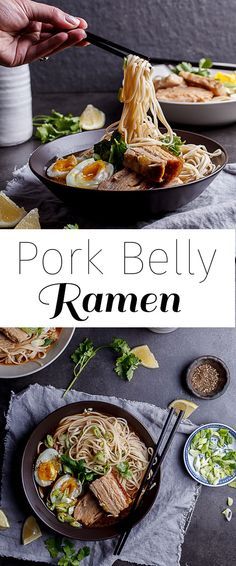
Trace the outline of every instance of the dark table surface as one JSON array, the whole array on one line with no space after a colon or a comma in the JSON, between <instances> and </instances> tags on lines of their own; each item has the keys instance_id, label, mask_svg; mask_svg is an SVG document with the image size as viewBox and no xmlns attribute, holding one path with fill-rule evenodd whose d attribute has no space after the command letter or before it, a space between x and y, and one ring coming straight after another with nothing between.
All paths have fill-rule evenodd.
<instances>
[{"instance_id":1,"label":"dark table surface","mask_svg":"<svg viewBox=\"0 0 236 566\"><path fill-rule=\"evenodd\" d=\"M85 94L69 93L57 94L47 94L35 95L33 98L33 115L41 113L50 113L51 109L53 108L63 113L71 112L78 116L88 103L91 103L103 110L107 118L107 125L119 119L121 108L120 104L117 99L117 93L93 93ZM7 181L12 178L12 172L15 167L17 168L25 164L28 160L29 156L32 152L39 144L38 140L32 139L22 145L4 148L0 148L0 190L4 189ZM213 138L225 147L228 153L230 162L236 162L236 146L235 142L236 132L236 121L235 124L221 128L191 128L192 131L200 131L202 134ZM190 129L184 125L183 129Z\"/></svg>"},{"instance_id":2,"label":"dark table surface","mask_svg":"<svg viewBox=\"0 0 236 566\"><path fill-rule=\"evenodd\" d=\"M75 334L67 349L57 361L34 376L16 380L1 380L0 385L0 402L2 438L6 411L9 403L11 391L19 392L31 383L51 384L57 387L65 387L72 375L72 364L69 356L84 336L90 337L97 344L108 342L115 334L124 338L133 346L147 342L158 359L160 366L159 370L138 369L131 383L123 381L112 371L112 359L109 351L105 351L95 358L84 372L77 383L76 388L91 394L100 394L113 395L134 400L143 400L165 408L174 398L189 398L190 394L186 391L184 378L186 366L197 356L205 354L214 354L224 359L230 369L231 377L231 384L223 396L211 401L199 400L199 408L193 416L193 421L198 424L215 421L219 421L235 426L236 386L235 337L236 339L236 329L179 329L169 334L155 334L146 329L85 329L79 329ZM236 546L235 528L236 520L235 512L231 523L227 523L221 512L226 506L227 496L234 496L234 489L227 487L217 489L203 488L195 509L191 523L184 542L181 566L226 566L235 564ZM11 559L0 559L0 566L17 566L19 561ZM117 565L125 564L118 561Z\"/></svg>"}]
</instances>

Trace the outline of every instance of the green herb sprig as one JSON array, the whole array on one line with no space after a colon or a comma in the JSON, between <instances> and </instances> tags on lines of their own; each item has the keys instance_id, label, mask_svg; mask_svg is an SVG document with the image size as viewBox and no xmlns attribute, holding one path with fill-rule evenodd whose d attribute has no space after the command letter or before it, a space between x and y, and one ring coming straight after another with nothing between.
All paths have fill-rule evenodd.
<instances>
[{"instance_id":1,"label":"green herb sprig","mask_svg":"<svg viewBox=\"0 0 236 566\"><path fill-rule=\"evenodd\" d=\"M127 145L118 131L114 131L112 135L110 141L105 139L101 141L94 145L94 150L95 158L100 159L113 164L115 171L121 170L123 166L124 154L127 149Z\"/></svg>"},{"instance_id":2,"label":"green herb sprig","mask_svg":"<svg viewBox=\"0 0 236 566\"><path fill-rule=\"evenodd\" d=\"M181 71L189 72L195 74L206 77L210 76L210 72L209 70L212 66L212 60L209 58L203 58L199 60L198 68L194 68L190 63L186 62L185 61L180 63L176 66L171 68L172 72L176 74L180 74Z\"/></svg>"},{"instance_id":3,"label":"green herb sprig","mask_svg":"<svg viewBox=\"0 0 236 566\"><path fill-rule=\"evenodd\" d=\"M86 366L96 355L102 349L108 348L119 354L115 362L114 371L122 378L129 381L133 378L134 372L140 364L141 362L137 356L132 352L128 343L124 340L120 338L113 338L111 343L99 346L94 346L93 342L86 337L79 345L71 356L71 358L75 365L73 371L74 377L63 394L64 398L72 388Z\"/></svg>"},{"instance_id":4,"label":"green herb sprig","mask_svg":"<svg viewBox=\"0 0 236 566\"><path fill-rule=\"evenodd\" d=\"M69 540L57 537L51 537L45 541L45 545L52 559L58 558L57 566L79 566L86 557L90 555L90 551L89 547L85 546L77 551L73 542Z\"/></svg>"},{"instance_id":5,"label":"green herb sprig","mask_svg":"<svg viewBox=\"0 0 236 566\"><path fill-rule=\"evenodd\" d=\"M65 115L52 109L51 115L38 115L33 118L33 124L36 129L35 133L35 137L39 139L43 144L54 140L67 135L77 133L82 131L80 124L80 116L74 116L70 113Z\"/></svg>"}]
</instances>

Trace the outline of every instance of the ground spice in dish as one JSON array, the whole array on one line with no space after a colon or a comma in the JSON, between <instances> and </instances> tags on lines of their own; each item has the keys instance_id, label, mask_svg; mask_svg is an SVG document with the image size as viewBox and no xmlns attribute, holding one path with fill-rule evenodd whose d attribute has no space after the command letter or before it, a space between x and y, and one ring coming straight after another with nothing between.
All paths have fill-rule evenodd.
<instances>
[{"instance_id":1,"label":"ground spice in dish","mask_svg":"<svg viewBox=\"0 0 236 566\"><path fill-rule=\"evenodd\" d=\"M209 363L204 363L194 369L191 377L191 383L193 387L199 394L208 396L209 395L216 393L222 389L225 383L223 375L214 367Z\"/></svg>"}]
</instances>

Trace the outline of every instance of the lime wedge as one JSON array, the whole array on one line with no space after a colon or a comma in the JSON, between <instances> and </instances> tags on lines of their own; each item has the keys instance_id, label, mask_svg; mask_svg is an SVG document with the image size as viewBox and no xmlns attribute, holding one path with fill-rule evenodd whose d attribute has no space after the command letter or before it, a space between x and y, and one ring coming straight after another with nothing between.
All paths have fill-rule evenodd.
<instances>
[{"instance_id":1,"label":"lime wedge","mask_svg":"<svg viewBox=\"0 0 236 566\"><path fill-rule=\"evenodd\" d=\"M102 111L90 104L89 104L82 113L80 117L80 124L82 129L85 130L92 130L102 128L104 127L106 118L105 114Z\"/></svg>"},{"instance_id":2,"label":"lime wedge","mask_svg":"<svg viewBox=\"0 0 236 566\"><path fill-rule=\"evenodd\" d=\"M33 516L29 516L25 521L23 526L22 533L22 541L24 545L30 544L42 536L42 534L39 526L36 520Z\"/></svg>"},{"instance_id":3,"label":"lime wedge","mask_svg":"<svg viewBox=\"0 0 236 566\"><path fill-rule=\"evenodd\" d=\"M169 406L169 408L173 408L177 414L178 413L181 411L184 411L184 415L183 418L186 419L198 408L198 405L190 401L186 400L178 400L180 399L173 401Z\"/></svg>"},{"instance_id":4,"label":"lime wedge","mask_svg":"<svg viewBox=\"0 0 236 566\"><path fill-rule=\"evenodd\" d=\"M158 362L148 346L146 345L143 345L135 347L130 351L138 357L141 362L141 365L149 369L155 369L159 367L159 366Z\"/></svg>"},{"instance_id":5,"label":"lime wedge","mask_svg":"<svg viewBox=\"0 0 236 566\"><path fill-rule=\"evenodd\" d=\"M7 517L3 511L4 510L0 510L0 529L2 529L9 528L10 526L9 522L7 518Z\"/></svg>"}]
</instances>

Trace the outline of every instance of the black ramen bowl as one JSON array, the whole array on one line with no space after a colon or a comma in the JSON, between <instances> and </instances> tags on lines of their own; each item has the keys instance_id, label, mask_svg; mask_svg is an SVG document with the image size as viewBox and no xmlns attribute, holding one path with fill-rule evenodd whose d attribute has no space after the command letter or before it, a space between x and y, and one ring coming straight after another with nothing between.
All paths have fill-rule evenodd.
<instances>
[{"instance_id":1,"label":"black ramen bowl","mask_svg":"<svg viewBox=\"0 0 236 566\"><path fill-rule=\"evenodd\" d=\"M90 148L102 138L105 130L99 130L70 135L38 147L30 157L29 164L32 171L55 195L69 206L73 207L75 213L84 218L105 219L110 222L123 222L125 217L128 221L132 219L148 219L162 216L168 212L172 212L193 200L200 195L226 165L228 158L225 149L216 142L199 134L179 130L175 130L176 134L188 143L205 145L209 152L221 149L221 155L213 159L217 168L213 173L199 180L182 185L165 188L156 187L145 191L102 191L91 189L80 189L66 186L47 176L46 169L58 158Z\"/></svg>"},{"instance_id":2,"label":"black ramen bowl","mask_svg":"<svg viewBox=\"0 0 236 566\"><path fill-rule=\"evenodd\" d=\"M37 487L34 478L34 465L37 455L37 447L40 441L44 439L47 434L54 432L60 420L65 417L84 412L84 410L92 407L96 411L105 414L126 419L130 428L144 443L148 447L154 448L155 442L145 427L133 415L122 408L113 404L97 401L89 402L78 402L64 406L50 414L42 421L40 422L31 435L27 443L22 457L21 476L24 493L33 511L49 528L63 536L78 540L89 541L108 539L119 535L122 531L122 526L124 526L124 518L114 523L99 527L87 527L77 528L72 526L67 523L61 523L53 512L49 510L39 495ZM155 485L150 491L145 494L142 504L136 514L135 524L139 523L146 515L153 505L159 490L160 484L160 474L159 472Z\"/></svg>"}]
</instances>

